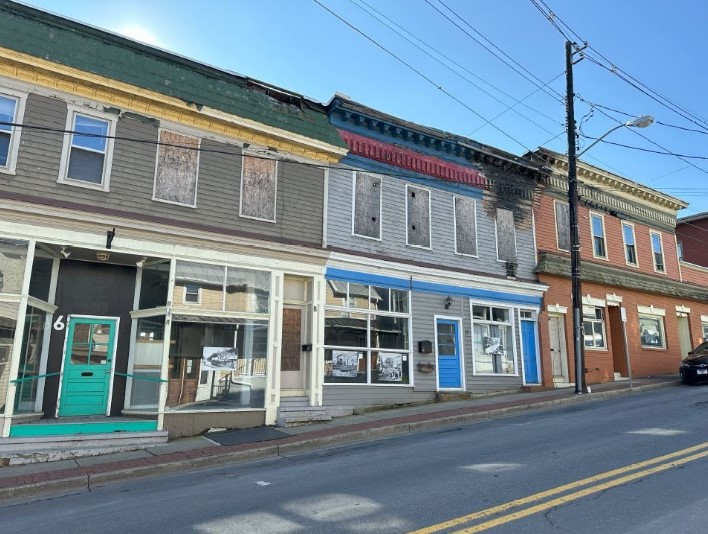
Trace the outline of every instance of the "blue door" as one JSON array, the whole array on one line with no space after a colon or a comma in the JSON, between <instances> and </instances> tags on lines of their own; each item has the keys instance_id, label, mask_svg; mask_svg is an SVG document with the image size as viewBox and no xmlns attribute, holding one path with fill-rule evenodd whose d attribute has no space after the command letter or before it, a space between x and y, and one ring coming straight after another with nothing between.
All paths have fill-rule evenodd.
<instances>
[{"instance_id":1,"label":"blue door","mask_svg":"<svg viewBox=\"0 0 708 534\"><path fill-rule=\"evenodd\" d=\"M462 388L461 376L459 326L457 321L451 320L437 319L437 352L438 372L439 388Z\"/></svg>"},{"instance_id":2,"label":"blue door","mask_svg":"<svg viewBox=\"0 0 708 534\"><path fill-rule=\"evenodd\" d=\"M522 344L524 367L524 380L526 384L536 384L540 382L539 377L537 360L536 339L536 325L535 321L521 320L521 326Z\"/></svg>"}]
</instances>

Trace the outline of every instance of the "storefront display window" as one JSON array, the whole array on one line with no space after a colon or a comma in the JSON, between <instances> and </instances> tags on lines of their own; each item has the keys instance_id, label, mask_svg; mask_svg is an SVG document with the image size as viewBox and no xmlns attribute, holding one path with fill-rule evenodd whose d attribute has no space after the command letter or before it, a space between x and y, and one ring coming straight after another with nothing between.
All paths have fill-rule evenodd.
<instances>
[{"instance_id":1,"label":"storefront display window","mask_svg":"<svg viewBox=\"0 0 708 534\"><path fill-rule=\"evenodd\" d=\"M9 381L10 364L13 348L17 317L19 308L17 303L4 302L0 302L0 413L4 413L5 409L5 403Z\"/></svg>"},{"instance_id":2,"label":"storefront display window","mask_svg":"<svg viewBox=\"0 0 708 534\"><path fill-rule=\"evenodd\" d=\"M143 310L167 306L170 269L170 261L165 261L160 263L144 265L142 271L140 289L139 309Z\"/></svg>"},{"instance_id":3,"label":"storefront display window","mask_svg":"<svg viewBox=\"0 0 708 534\"><path fill-rule=\"evenodd\" d=\"M512 310L507 308L477 305L472 305L473 348L475 369L476 374L516 374L514 342L514 334L512 322Z\"/></svg>"},{"instance_id":4,"label":"storefront display window","mask_svg":"<svg viewBox=\"0 0 708 534\"><path fill-rule=\"evenodd\" d=\"M128 372L133 376L128 378L130 392L128 405L132 409L157 409L159 401L161 366L164 344L164 332L165 318L163 316L146 318L138 320L136 332L135 347L132 363L132 369Z\"/></svg>"},{"instance_id":5,"label":"storefront display window","mask_svg":"<svg viewBox=\"0 0 708 534\"><path fill-rule=\"evenodd\" d=\"M325 311L325 383L376 384L410 384L410 351L409 332L410 328L409 295L407 291L338 281L327 281L327 307Z\"/></svg>"},{"instance_id":6,"label":"storefront display window","mask_svg":"<svg viewBox=\"0 0 708 534\"><path fill-rule=\"evenodd\" d=\"M25 326L20 355L20 360L17 378L15 397L15 413L31 413L36 411L36 400L38 388L38 378L40 374L40 368L46 318L46 312L28 305L25 318Z\"/></svg>"},{"instance_id":7,"label":"storefront display window","mask_svg":"<svg viewBox=\"0 0 708 534\"><path fill-rule=\"evenodd\" d=\"M180 409L195 410L253 408L264 408L265 395L268 340L268 322L260 320L203 318L175 315L172 324L169 360L169 380L167 406Z\"/></svg>"}]
</instances>

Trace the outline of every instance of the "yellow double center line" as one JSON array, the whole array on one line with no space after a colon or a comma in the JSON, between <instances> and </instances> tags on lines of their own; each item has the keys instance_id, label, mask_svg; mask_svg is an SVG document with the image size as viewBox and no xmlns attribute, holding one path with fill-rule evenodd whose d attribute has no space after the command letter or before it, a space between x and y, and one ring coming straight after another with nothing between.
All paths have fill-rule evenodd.
<instances>
[{"instance_id":1,"label":"yellow double center line","mask_svg":"<svg viewBox=\"0 0 708 534\"><path fill-rule=\"evenodd\" d=\"M619 486L635 480L685 464L708 456L708 441L704 443L648 460L612 470L496 506L411 532L410 534L432 534L462 526L492 516L496 516L505 512L511 512L495 518L454 532L458 534L470 534L484 531L497 526L517 520L607 489ZM588 487L548 500L547 499L584 486ZM522 508L538 501L545 501L538 504Z\"/></svg>"}]
</instances>

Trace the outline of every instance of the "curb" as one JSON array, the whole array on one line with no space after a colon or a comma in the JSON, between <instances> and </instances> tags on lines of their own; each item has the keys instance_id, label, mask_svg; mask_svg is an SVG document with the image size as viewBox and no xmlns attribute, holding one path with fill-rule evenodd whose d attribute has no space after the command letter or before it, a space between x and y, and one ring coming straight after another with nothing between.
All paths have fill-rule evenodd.
<instances>
[{"instance_id":1,"label":"curb","mask_svg":"<svg viewBox=\"0 0 708 534\"><path fill-rule=\"evenodd\" d=\"M490 409L437 417L432 413L430 418L417 421L386 424L385 419L380 426L346 431L336 434L299 439L295 436L284 439L282 444L258 445L249 449L224 451L209 449L210 453L159 463L160 456L154 457L154 463L101 471L101 465L95 466L90 470L95 471L63 478L58 474L52 479L52 472L46 473L48 480L27 483L16 486L0 487L0 501L36 495L41 493L81 489L89 490L94 487L113 482L125 481L152 476L269 458L273 458L319 448L335 446L455 425L483 421L512 416L531 411L541 411L567 405L604 400L636 393L678 386L678 381L644 385L628 389L620 389Z\"/></svg>"}]
</instances>

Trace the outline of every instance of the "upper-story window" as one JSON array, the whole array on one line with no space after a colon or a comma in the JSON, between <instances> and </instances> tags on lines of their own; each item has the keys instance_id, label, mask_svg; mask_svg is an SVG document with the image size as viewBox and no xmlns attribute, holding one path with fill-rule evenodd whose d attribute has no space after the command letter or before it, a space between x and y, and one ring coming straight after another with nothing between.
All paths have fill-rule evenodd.
<instances>
[{"instance_id":1,"label":"upper-story window","mask_svg":"<svg viewBox=\"0 0 708 534\"><path fill-rule=\"evenodd\" d=\"M454 196L454 202L455 242L455 252L463 255L474 256L478 256L477 247L476 212L476 202L472 199L465 197L460 197Z\"/></svg>"},{"instance_id":2,"label":"upper-story window","mask_svg":"<svg viewBox=\"0 0 708 534\"><path fill-rule=\"evenodd\" d=\"M684 256L683 247L682 241L677 241L677 255L678 259L682 261L684 260Z\"/></svg>"},{"instance_id":3,"label":"upper-story window","mask_svg":"<svg viewBox=\"0 0 708 534\"><path fill-rule=\"evenodd\" d=\"M70 108L67 119L67 127L72 133L65 136L59 179L60 182L108 191L111 166L113 143L113 138L115 134L116 117L92 111L88 112L81 108Z\"/></svg>"},{"instance_id":4,"label":"upper-story window","mask_svg":"<svg viewBox=\"0 0 708 534\"><path fill-rule=\"evenodd\" d=\"M605 239L604 219L602 215L592 213L590 214L591 224L591 229L593 245L593 256L599 258L607 258Z\"/></svg>"},{"instance_id":5,"label":"upper-story window","mask_svg":"<svg viewBox=\"0 0 708 534\"><path fill-rule=\"evenodd\" d=\"M665 273L665 264L664 259L662 237L660 233L656 232L650 232L650 236L651 240L653 256L654 266L654 271Z\"/></svg>"},{"instance_id":6,"label":"upper-story window","mask_svg":"<svg viewBox=\"0 0 708 534\"><path fill-rule=\"evenodd\" d=\"M14 173L15 169L21 129L12 125L21 122L24 110L25 96L19 93L11 92L5 93L0 93L0 172L5 172Z\"/></svg>"},{"instance_id":7,"label":"upper-story window","mask_svg":"<svg viewBox=\"0 0 708 534\"><path fill-rule=\"evenodd\" d=\"M499 208L496 211L496 228L497 256L499 261L516 262L516 251L515 228L513 211Z\"/></svg>"},{"instance_id":8,"label":"upper-story window","mask_svg":"<svg viewBox=\"0 0 708 534\"><path fill-rule=\"evenodd\" d=\"M430 190L408 185L407 184L406 189L407 203L406 201L407 213L407 244L410 245L425 248L431 248L430 207Z\"/></svg>"},{"instance_id":9,"label":"upper-story window","mask_svg":"<svg viewBox=\"0 0 708 534\"><path fill-rule=\"evenodd\" d=\"M376 176L364 173L355 173L354 177L353 194L354 198L353 207L353 223L352 231L354 235L376 239L381 239L381 216L382 194L382 179Z\"/></svg>"},{"instance_id":10,"label":"upper-story window","mask_svg":"<svg viewBox=\"0 0 708 534\"><path fill-rule=\"evenodd\" d=\"M628 265L637 266L638 264L635 237L634 226L628 223L622 222L622 229L625 253L625 260Z\"/></svg>"},{"instance_id":11,"label":"upper-story window","mask_svg":"<svg viewBox=\"0 0 708 534\"><path fill-rule=\"evenodd\" d=\"M277 175L278 162L272 159L257 157L244 154L243 159L241 183L240 208L239 216L271 222L276 222L276 209Z\"/></svg>"},{"instance_id":12,"label":"upper-story window","mask_svg":"<svg viewBox=\"0 0 708 534\"><path fill-rule=\"evenodd\" d=\"M166 130L160 130L154 186L153 200L157 200L172 203L194 207L196 206L197 181L199 161L199 150L200 140L196 138Z\"/></svg>"},{"instance_id":13,"label":"upper-story window","mask_svg":"<svg viewBox=\"0 0 708 534\"><path fill-rule=\"evenodd\" d=\"M566 203L554 201L557 243L558 249L566 251L570 251L570 228L569 205Z\"/></svg>"}]
</instances>

